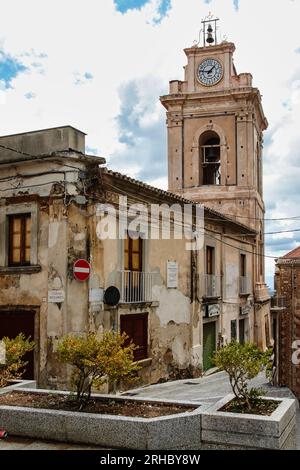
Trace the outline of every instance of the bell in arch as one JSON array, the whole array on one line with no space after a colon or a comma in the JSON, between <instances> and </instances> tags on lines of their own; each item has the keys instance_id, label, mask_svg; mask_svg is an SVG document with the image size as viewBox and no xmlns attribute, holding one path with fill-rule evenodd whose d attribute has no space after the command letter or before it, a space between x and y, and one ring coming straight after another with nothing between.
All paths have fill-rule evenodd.
<instances>
[{"instance_id":1,"label":"bell in arch","mask_svg":"<svg viewBox=\"0 0 300 470\"><path fill-rule=\"evenodd\" d=\"M214 42L213 34L211 33L213 33L213 29L211 25L212 24L209 24L207 30L207 37L206 42L209 44L213 44Z\"/></svg>"},{"instance_id":2,"label":"bell in arch","mask_svg":"<svg viewBox=\"0 0 300 470\"><path fill-rule=\"evenodd\" d=\"M218 157L217 153L216 148L212 147L210 147L207 151L207 152L206 156L208 160L213 160Z\"/></svg>"}]
</instances>

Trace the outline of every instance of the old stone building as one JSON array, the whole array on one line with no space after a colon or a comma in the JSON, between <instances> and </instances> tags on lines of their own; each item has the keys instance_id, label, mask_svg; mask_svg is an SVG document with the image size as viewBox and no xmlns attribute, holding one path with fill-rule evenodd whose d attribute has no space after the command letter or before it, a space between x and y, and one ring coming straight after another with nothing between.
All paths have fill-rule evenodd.
<instances>
[{"instance_id":1,"label":"old stone building","mask_svg":"<svg viewBox=\"0 0 300 470\"><path fill-rule=\"evenodd\" d=\"M246 225L256 233L251 270L251 281L253 288L254 323L256 328L255 339L260 347L265 348L270 344L270 297L265 283L264 262L264 220L265 208L263 198L263 180L262 165L263 131L267 129L268 123L264 114L259 90L252 85L252 75L248 73L237 74L233 59L235 44L225 41L217 44L216 19L209 18L203 22L203 46L196 45L184 50L187 60L184 81L171 81L168 95L161 97L161 101L167 111L169 179L169 190L196 202L200 202ZM223 279L229 279L239 264L236 259L224 263ZM225 317L234 316L239 311L240 305L227 303ZM244 270L243 250L237 246L236 258L240 257L240 273Z\"/></svg>"},{"instance_id":2,"label":"old stone building","mask_svg":"<svg viewBox=\"0 0 300 470\"><path fill-rule=\"evenodd\" d=\"M14 336L22 331L36 340L37 347L29 362L27 376L36 378L41 385L56 387L65 385L66 372L57 362L55 352L57 339L64 334L107 330L126 331L139 347L135 356L143 367L140 373L143 382L154 382L162 378L199 374L201 370L211 367L211 355L218 345L235 338L241 341L254 340L255 333L252 274L256 232L212 209L204 208L205 233L203 243L198 250L187 250L185 239L148 239L141 236L136 240L113 238L104 239L99 236L99 222L104 203L115 207L118 220L120 216L119 198L126 196L128 205L138 202L147 207L157 204L185 206L189 201L169 192L163 191L106 169L101 158L85 155L84 134L70 126L0 138L1 153L0 262L0 336ZM74 261L85 258L91 265L90 281L80 282L74 278ZM119 289L120 299L117 305L109 306L104 294L112 285ZM226 272L226 265L232 266L230 273ZM237 307L229 312L227 305ZM176 219L171 217L173 227Z\"/></svg>"},{"instance_id":3,"label":"old stone building","mask_svg":"<svg viewBox=\"0 0 300 470\"><path fill-rule=\"evenodd\" d=\"M277 380L280 386L288 386L300 399L300 356L299 352L300 342L300 247L298 247L276 261L275 285L276 295L273 303L272 310L274 318L273 322L275 326L277 341L278 371Z\"/></svg>"}]
</instances>

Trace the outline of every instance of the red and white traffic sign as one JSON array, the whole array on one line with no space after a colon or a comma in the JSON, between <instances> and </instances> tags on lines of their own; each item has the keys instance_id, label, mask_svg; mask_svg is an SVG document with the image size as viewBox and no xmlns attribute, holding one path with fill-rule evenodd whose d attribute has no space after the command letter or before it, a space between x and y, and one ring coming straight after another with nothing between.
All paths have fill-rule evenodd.
<instances>
[{"instance_id":1,"label":"red and white traffic sign","mask_svg":"<svg viewBox=\"0 0 300 470\"><path fill-rule=\"evenodd\" d=\"M74 262L73 270L74 278L79 281L82 282L86 281L89 277L91 272L91 267L89 263L85 260L84 259L80 259Z\"/></svg>"}]
</instances>

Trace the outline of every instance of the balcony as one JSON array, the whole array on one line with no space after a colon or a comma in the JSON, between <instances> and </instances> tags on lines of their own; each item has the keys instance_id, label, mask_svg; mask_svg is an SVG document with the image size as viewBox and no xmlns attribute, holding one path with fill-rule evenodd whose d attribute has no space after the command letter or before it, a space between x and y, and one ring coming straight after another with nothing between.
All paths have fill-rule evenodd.
<instances>
[{"instance_id":1,"label":"balcony","mask_svg":"<svg viewBox=\"0 0 300 470\"><path fill-rule=\"evenodd\" d=\"M255 290L255 301L260 303L264 303L270 301L270 295L269 290L266 284L264 283L256 283Z\"/></svg>"},{"instance_id":2,"label":"balcony","mask_svg":"<svg viewBox=\"0 0 300 470\"><path fill-rule=\"evenodd\" d=\"M120 291L121 297L119 302L127 304L140 303L146 303L154 301L152 294L152 288L154 281L155 273L140 272L128 271L120 271Z\"/></svg>"},{"instance_id":3,"label":"balcony","mask_svg":"<svg viewBox=\"0 0 300 470\"><path fill-rule=\"evenodd\" d=\"M286 297L282 296L277 296L277 295L271 298L271 308L274 309L285 309L287 306L287 301Z\"/></svg>"},{"instance_id":4,"label":"balcony","mask_svg":"<svg viewBox=\"0 0 300 470\"><path fill-rule=\"evenodd\" d=\"M251 281L249 277L245 276L241 276L240 279L239 294L243 296L244 295L249 295L251 292Z\"/></svg>"},{"instance_id":5,"label":"balcony","mask_svg":"<svg viewBox=\"0 0 300 470\"><path fill-rule=\"evenodd\" d=\"M205 274L207 275L203 275L202 280L202 296L205 298L217 298L221 297L221 276L211 275Z\"/></svg>"}]
</instances>

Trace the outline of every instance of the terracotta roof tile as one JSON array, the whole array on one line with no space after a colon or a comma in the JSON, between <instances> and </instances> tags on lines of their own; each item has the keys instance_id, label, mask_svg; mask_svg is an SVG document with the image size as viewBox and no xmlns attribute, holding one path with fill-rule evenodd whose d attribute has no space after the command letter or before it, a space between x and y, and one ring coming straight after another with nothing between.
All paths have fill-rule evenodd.
<instances>
[{"instance_id":1,"label":"terracotta roof tile","mask_svg":"<svg viewBox=\"0 0 300 470\"><path fill-rule=\"evenodd\" d=\"M176 201L181 202L189 205L192 201L169 191L166 191L159 188L154 187L148 184L141 181L135 179L124 174L111 170L104 166L101 170L105 174L109 175L120 180L127 181L127 182L149 191L155 193L160 196L164 197L168 197ZM231 224L237 228L238 228L247 234L253 236L255 236L257 232L244 224L237 221L217 211L202 204L206 213L216 217L226 222Z\"/></svg>"},{"instance_id":2,"label":"terracotta roof tile","mask_svg":"<svg viewBox=\"0 0 300 470\"><path fill-rule=\"evenodd\" d=\"M285 255L282 257L286 259L289 258L287 259L296 258L300 258L300 246L296 248Z\"/></svg>"}]
</instances>

